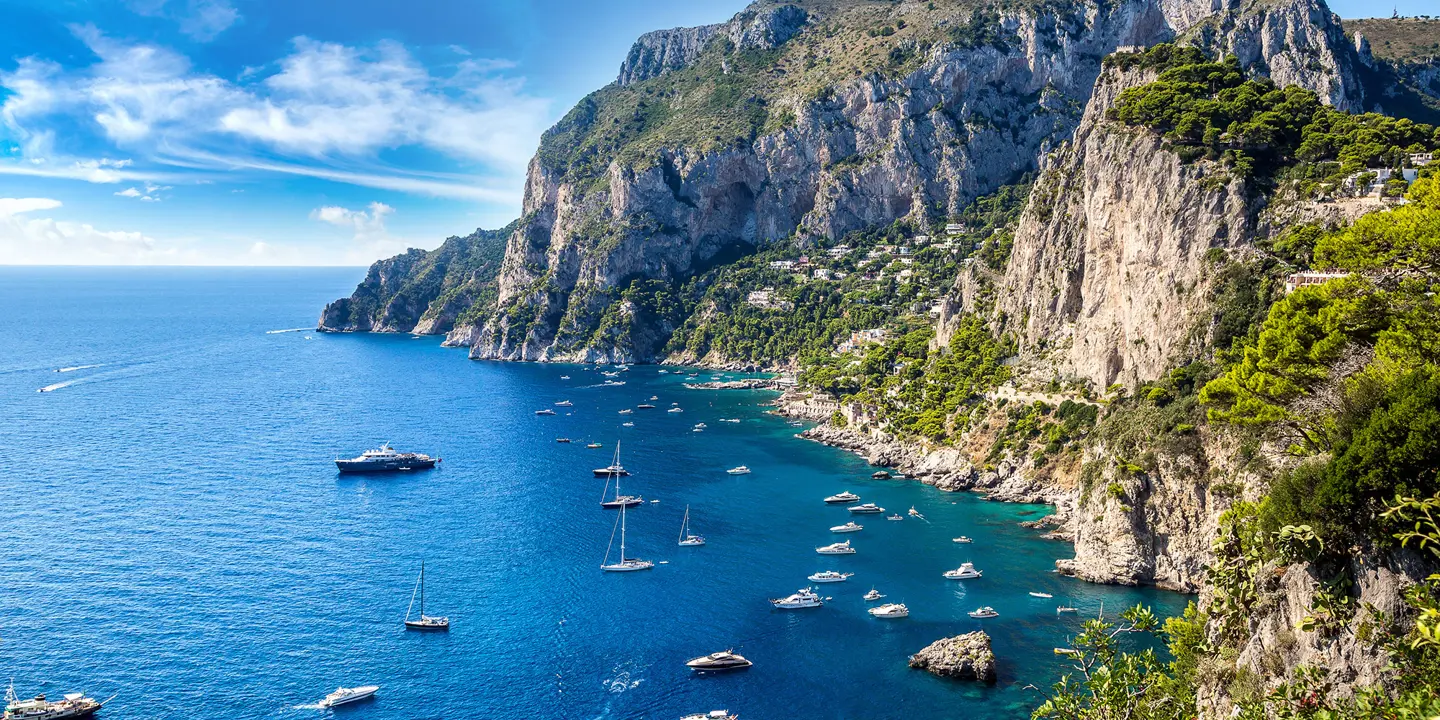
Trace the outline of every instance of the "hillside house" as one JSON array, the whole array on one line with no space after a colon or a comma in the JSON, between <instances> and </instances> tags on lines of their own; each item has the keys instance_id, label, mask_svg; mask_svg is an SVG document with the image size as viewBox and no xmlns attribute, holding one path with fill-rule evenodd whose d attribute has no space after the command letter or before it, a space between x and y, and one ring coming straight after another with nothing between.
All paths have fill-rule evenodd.
<instances>
[{"instance_id":1,"label":"hillside house","mask_svg":"<svg viewBox=\"0 0 1440 720\"><path fill-rule=\"evenodd\" d=\"M1285 293L1289 294L1302 287L1321 284L1330 280L1348 276L1351 273L1341 272L1302 271L1290 275L1285 278Z\"/></svg>"}]
</instances>

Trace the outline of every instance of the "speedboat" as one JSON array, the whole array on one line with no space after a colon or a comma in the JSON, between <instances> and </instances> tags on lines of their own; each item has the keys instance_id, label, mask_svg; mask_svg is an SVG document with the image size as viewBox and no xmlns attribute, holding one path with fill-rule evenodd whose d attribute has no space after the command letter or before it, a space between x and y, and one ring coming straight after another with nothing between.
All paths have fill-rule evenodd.
<instances>
[{"instance_id":1,"label":"speedboat","mask_svg":"<svg viewBox=\"0 0 1440 720\"><path fill-rule=\"evenodd\" d=\"M607 477L615 475L624 476L629 476L630 474L625 468L617 463L603 468L597 468L592 471L595 477ZM594 444L594 447L599 447L599 444Z\"/></svg>"},{"instance_id":2,"label":"speedboat","mask_svg":"<svg viewBox=\"0 0 1440 720\"><path fill-rule=\"evenodd\" d=\"M676 407L672 407L666 412L673 413L680 413L684 411L680 408Z\"/></svg>"},{"instance_id":3,"label":"speedboat","mask_svg":"<svg viewBox=\"0 0 1440 720\"><path fill-rule=\"evenodd\" d=\"M815 548L818 554L831 555L855 554L856 550L852 548L849 541L846 541Z\"/></svg>"},{"instance_id":4,"label":"speedboat","mask_svg":"<svg viewBox=\"0 0 1440 720\"><path fill-rule=\"evenodd\" d=\"M867 601L874 601L886 597L885 595L878 592L878 590L872 587L872 589L863 596L863 599Z\"/></svg>"},{"instance_id":5,"label":"speedboat","mask_svg":"<svg viewBox=\"0 0 1440 720\"><path fill-rule=\"evenodd\" d=\"M572 442L571 439L562 437L563 438L557 438L556 441L558 443L563 443L568 444Z\"/></svg>"},{"instance_id":6,"label":"speedboat","mask_svg":"<svg viewBox=\"0 0 1440 720\"><path fill-rule=\"evenodd\" d=\"M913 505L908 511L909 515L920 519L924 519L924 517Z\"/></svg>"},{"instance_id":7,"label":"speedboat","mask_svg":"<svg viewBox=\"0 0 1440 720\"><path fill-rule=\"evenodd\" d=\"M959 580L965 579L978 578L982 576L982 572L976 569L973 564L968 562L962 564L959 568L947 571L943 574L946 579Z\"/></svg>"},{"instance_id":8,"label":"speedboat","mask_svg":"<svg viewBox=\"0 0 1440 720\"><path fill-rule=\"evenodd\" d=\"M634 427L634 423L632 422L626 422L621 424L624 427Z\"/></svg>"},{"instance_id":9,"label":"speedboat","mask_svg":"<svg viewBox=\"0 0 1440 720\"><path fill-rule=\"evenodd\" d=\"M874 617L886 619L906 618L909 614L908 607L902 603L889 603L874 607L868 609L868 613Z\"/></svg>"},{"instance_id":10,"label":"speedboat","mask_svg":"<svg viewBox=\"0 0 1440 720\"><path fill-rule=\"evenodd\" d=\"M570 376L566 375L560 377L561 380L571 380Z\"/></svg>"},{"instance_id":11,"label":"speedboat","mask_svg":"<svg viewBox=\"0 0 1440 720\"><path fill-rule=\"evenodd\" d=\"M553 409L547 408L546 409L538 410L533 413L538 416L552 416L557 414Z\"/></svg>"},{"instance_id":12,"label":"speedboat","mask_svg":"<svg viewBox=\"0 0 1440 720\"><path fill-rule=\"evenodd\" d=\"M743 465L727 470L727 473L733 475L739 475L748 474L752 471L748 467Z\"/></svg>"},{"instance_id":13,"label":"speedboat","mask_svg":"<svg viewBox=\"0 0 1440 720\"><path fill-rule=\"evenodd\" d=\"M830 570L814 573L807 578L814 583L828 583L845 581L854 574L852 573L843 573Z\"/></svg>"},{"instance_id":14,"label":"speedboat","mask_svg":"<svg viewBox=\"0 0 1440 720\"><path fill-rule=\"evenodd\" d=\"M845 504L859 501L861 497L848 491L846 491L825 498L824 502L828 504Z\"/></svg>"},{"instance_id":15,"label":"speedboat","mask_svg":"<svg viewBox=\"0 0 1440 720\"><path fill-rule=\"evenodd\" d=\"M1071 606L1062 605L1057 607L1056 613L1059 615L1065 613L1078 613L1078 608Z\"/></svg>"},{"instance_id":16,"label":"speedboat","mask_svg":"<svg viewBox=\"0 0 1440 720\"><path fill-rule=\"evenodd\" d=\"M823 603L823 599L811 589L805 588L799 590L795 593L784 598L770 600L773 606L780 609L799 609L821 607Z\"/></svg>"},{"instance_id":17,"label":"speedboat","mask_svg":"<svg viewBox=\"0 0 1440 720\"><path fill-rule=\"evenodd\" d=\"M378 690L380 686L369 685L352 688L339 687L336 691L328 694L318 705L322 708L329 708L362 700L372 697Z\"/></svg>"},{"instance_id":18,"label":"speedboat","mask_svg":"<svg viewBox=\"0 0 1440 720\"><path fill-rule=\"evenodd\" d=\"M585 446L590 449L594 449L601 448L603 444L597 443L589 443Z\"/></svg>"},{"instance_id":19,"label":"speedboat","mask_svg":"<svg viewBox=\"0 0 1440 720\"><path fill-rule=\"evenodd\" d=\"M829 530L834 533L849 533L863 530L863 525L850 521L842 525L832 526Z\"/></svg>"},{"instance_id":20,"label":"speedboat","mask_svg":"<svg viewBox=\"0 0 1440 720\"><path fill-rule=\"evenodd\" d=\"M557 407L573 407L573 402L567 400L562 400L553 404Z\"/></svg>"},{"instance_id":21,"label":"speedboat","mask_svg":"<svg viewBox=\"0 0 1440 720\"><path fill-rule=\"evenodd\" d=\"M726 650L691 659L686 663L687 667L697 671L718 670L728 670L746 668L754 665L751 661L732 651Z\"/></svg>"},{"instance_id":22,"label":"speedboat","mask_svg":"<svg viewBox=\"0 0 1440 720\"><path fill-rule=\"evenodd\" d=\"M696 429L704 429L708 427L706 423L702 422L701 423L697 423L694 427Z\"/></svg>"},{"instance_id":23,"label":"speedboat","mask_svg":"<svg viewBox=\"0 0 1440 720\"><path fill-rule=\"evenodd\" d=\"M1032 592L1027 593L1032 597L1047 599L1053 598L1052 594L1040 592Z\"/></svg>"},{"instance_id":24,"label":"speedboat","mask_svg":"<svg viewBox=\"0 0 1440 720\"><path fill-rule=\"evenodd\" d=\"M730 423L741 423L740 419L736 418L722 418L720 421Z\"/></svg>"},{"instance_id":25,"label":"speedboat","mask_svg":"<svg viewBox=\"0 0 1440 720\"><path fill-rule=\"evenodd\" d=\"M973 618L980 619L998 617L999 613L989 606L985 606L969 612L968 615Z\"/></svg>"},{"instance_id":26,"label":"speedboat","mask_svg":"<svg viewBox=\"0 0 1440 720\"><path fill-rule=\"evenodd\" d=\"M953 538L951 542L957 543L966 544L973 543L972 539L971 539L966 536L958 536L960 537Z\"/></svg>"},{"instance_id":27,"label":"speedboat","mask_svg":"<svg viewBox=\"0 0 1440 720\"><path fill-rule=\"evenodd\" d=\"M731 714L726 710L713 710L708 712L694 713L683 716L678 720L738 720L738 715ZM662 369L662 373L667 372Z\"/></svg>"},{"instance_id":28,"label":"speedboat","mask_svg":"<svg viewBox=\"0 0 1440 720\"><path fill-rule=\"evenodd\" d=\"M692 428L692 432L698 433L704 431L704 428L698 427Z\"/></svg>"},{"instance_id":29,"label":"speedboat","mask_svg":"<svg viewBox=\"0 0 1440 720\"><path fill-rule=\"evenodd\" d=\"M619 414L629 414L634 413L632 409L627 408L619 411Z\"/></svg>"},{"instance_id":30,"label":"speedboat","mask_svg":"<svg viewBox=\"0 0 1440 720\"><path fill-rule=\"evenodd\" d=\"M637 405L637 409L653 409L656 407L654 404L646 403L641 404Z\"/></svg>"},{"instance_id":31,"label":"speedboat","mask_svg":"<svg viewBox=\"0 0 1440 720\"><path fill-rule=\"evenodd\" d=\"M5 694L6 703L3 714L4 720L66 720L74 718L89 718L102 708L106 701L97 701L88 697L83 693L70 693L63 695L61 700L49 701L44 694L25 700L20 700L16 694L12 682Z\"/></svg>"},{"instance_id":32,"label":"speedboat","mask_svg":"<svg viewBox=\"0 0 1440 720\"><path fill-rule=\"evenodd\" d=\"M891 476L889 472L883 470L872 473L872 479L889 479Z\"/></svg>"},{"instance_id":33,"label":"speedboat","mask_svg":"<svg viewBox=\"0 0 1440 720\"><path fill-rule=\"evenodd\" d=\"M856 514L875 514L882 513L886 510L873 503L865 503L860 505L852 506L848 508L849 512Z\"/></svg>"},{"instance_id":34,"label":"speedboat","mask_svg":"<svg viewBox=\"0 0 1440 720\"><path fill-rule=\"evenodd\" d=\"M904 520L904 517L898 514L894 514L887 516L887 520L895 521L899 521Z\"/></svg>"},{"instance_id":35,"label":"speedboat","mask_svg":"<svg viewBox=\"0 0 1440 720\"><path fill-rule=\"evenodd\" d=\"M656 395L652 395L649 399L649 401L653 402L658 400L658 396Z\"/></svg>"}]
</instances>

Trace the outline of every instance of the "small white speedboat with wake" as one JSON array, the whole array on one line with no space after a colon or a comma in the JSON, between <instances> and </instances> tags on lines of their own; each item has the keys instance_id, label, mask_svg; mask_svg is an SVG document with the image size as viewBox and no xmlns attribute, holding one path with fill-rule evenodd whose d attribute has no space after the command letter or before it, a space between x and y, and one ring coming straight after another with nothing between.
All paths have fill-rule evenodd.
<instances>
[{"instance_id":1,"label":"small white speedboat with wake","mask_svg":"<svg viewBox=\"0 0 1440 720\"><path fill-rule=\"evenodd\" d=\"M566 400L562 400L553 404L557 407L573 407L573 402Z\"/></svg>"},{"instance_id":2,"label":"small white speedboat with wake","mask_svg":"<svg viewBox=\"0 0 1440 720\"><path fill-rule=\"evenodd\" d=\"M568 375L564 375L559 377L562 380L569 380L572 378Z\"/></svg>"},{"instance_id":3,"label":"small white speedboat with wake","mask_svg":"<svg viewBox=\"0 0 1440 720\"><path fill-rule=\"evenodd\" d=\"M369 685L351 688L339 687L334 692L327 694L319 704L320 708L330 708L367 699L374 696L378 690L380 686Z\"/></svg>"},{"instance_id":4,"label":"small white speedboat with wake","mask_svg":"<svg viewBox=\"0 0 1440 720\"><path fill-rule=\"evenodd\" d=\"M982 577L982 572L976 569L972 563L967 562L962 564L960 567L953 570L946 571L943 576L947 579L958 580L976 578Z\"/></svg>"},{"instance_id":5,"label":"small white speedboat with wake","mask_svg":"<svg viewBox=\"0 0 1440 720\"><path fill-rule=\"evenodd\" d=\"M750 474L751 470L746 466L742 466L744 465L727 470L727 474L736 475Z\"/></svg>"},{"instance_id":6,"label":"small white speedboat with wake","mask_svg":"<svg viewBox=\"0 0 1440 720\"><path fill-rule=\"evenodd\" d=\"M904 603L887 603L875 607L869 608L867 612L874 617L884 619L895 619L908 617L909 613L908 608Z\"/></svg>"},{"instance_id":7,"label":"small white speedboat with wake","mask_svg":"<svg viewBox=\"0 0 1440 720\"><path fill-rule=\"evenodd\" d=\"M879 592L876 588L872 587L872 589L863 596L863 599L867 601L876 601L887 596Z\"/></svg>"},{"instance_id":8,"label":"small white speedboat with wake","mask_svg":"<svg viewBox=\"0 0 1440 720\"><path fill-rule=\"evenodd\" d=\"M849 541L845 541L816 548L816 553L824 555L836 555L855 554L856 550L852 548Z\"/></svg>"},{"instance_id":9,"label":"small white speedboat with wake","mask_svg":"<svg viewBox=\"0 0 1440 720\"><path fill-rule=\"evenodd\" d=\"M844 524L830 527L830 531L833 533L848 533L857 532L863 530L863 526L853 521L850 521Z\"/></svg>"},{"instance_id":10,"label":"small white speedboat with wake","mask_svg":"<svg viewBox=\"0 0 1440 720\"><path fill-rule=\"evenodd\" d=\"M784 598L769 600L773 606L780 609L800 609L822 607L824 599L809 588L802 588L795 593Z\"/></svg>"},{"instance_id":11,"label":"small white speedboat with wake","mask_svg":"<svg viewBox=\"0 0 1440 720\"><path fill-rule=\"evenodd\" d=\"M1028 593L1031 597L1046 599L1052 599L1053 595L1048 593L1032 591Z\"/></svg>"},{"instance_id":12,"label":"small white speedboat with wake","mask_svg":"<svg viewBox=\"0 0 1440 720\"><path fill-rule=\"evenodd\" d=\"M887 516L886 520L895 521L903 521L904 517L898 514L894 514Z\"/></svg>"},{"instance_id":13,"label":"small white speedboat with wake","mask_svg":"<svg viewBox=\"0 0 1440 720\"><path fill-rule=\"evenodd\" d=\"M546 409L537 410L533 413L538 416L553 416L557 414L553 409L545 408Z\"/></svg>"},{"instance_id":14,"label":"small white speedboat with wake","mask_svg":"<svg viewBox=\"0 0 1440 720\"><path fill-rule=\"evenodd\" d=\"M985 606L973 611L967 613L971 618L981 619L998 617L999 613L995 611L992 607Z\"/></svg>"},{"instance_id":15,"label":"small white speedboat with wake","mask_svg":"<svg viewBox=\"0 0 1440 720\"><path fill-rule=\"evenodd\" d=\"M908 514L912 517L920 519L925 519L923 514L922 514L913 506L908 510Z\"/></svg>"},{"instance_id":16,"label":"small white speedboat with wake","mask_svg":"<svg viewBox=\"0 0 1440 720\"><path fill-rule=\"evenodd\" d=\"M885 509L873 503L865 503L849 507L848 511L854 514L875 514L884 513Z\"/></svg>"},{"instance_id":17,"label":"small white speedboat with wake","mask_svg":"<svg viewBox=\"0 0 1440 720\"><path fill-rule=\"evenodd\" d=\"M673 407L666 411L672 413L682 413L683 411L681 408L677 407Z\"/></svg>"},{"instance_id":18,"label":"small white speedboat with wake","mask_svg":"<svg viewBox=\"0 0 1440 720\"><path fill-rule=\"evenodd\" d=\"M854 502L858 502L861 498L857 495L848 491L846 491L825 498L824 502L828 504L845 504Z\"/></svg>"},{"instance_id":19,"label":"small white speedboat with wake","mask_svg":"<svg viewBox=\"0 0 1440 720\"><path fill-rule=\"evenodd\" d=\"M843 573L831 570L827 570L810 575L808 578L811 582L820 583L829 583L845 581L854 574L852 573Z\"/></svg>"}]
</instances>

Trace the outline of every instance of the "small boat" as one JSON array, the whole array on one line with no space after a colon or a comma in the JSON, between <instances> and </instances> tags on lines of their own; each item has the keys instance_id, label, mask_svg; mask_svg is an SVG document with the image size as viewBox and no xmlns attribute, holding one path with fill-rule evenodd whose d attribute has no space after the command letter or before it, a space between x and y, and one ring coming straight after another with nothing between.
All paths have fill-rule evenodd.
<instances>
[{"instance_id":1,"label":"small boat","mask_svg":"<svg viewBox=\"0 0 1440 720\"><path fill-rule=\"evenodd\" d=\"M729 418L727 419L721 419L722 422L733 423L741 423L740 419L736 418Z\"/></svg>"},{"instance_id":2,"label":"small boat","mask_svg":"<svg viewBox=\"0 0 1440 720\"><path fill-rule=\"evenodd\" d=\"M619 414L632 414L634 410L627 408L619 411L618 410Z\"/></svg>"},{"instance_id":3,"label":"small boat","mask_svg":"<svg viewBox=\"0 0 1440 720\"><path fill-rule=\"evenodd\" d=\"M680 546L701 546L706 544L706 539L702 536L696 535L689 533L689 510L687 504L682 522L678 544Z\"/></svg>"},{"instance_id":4,"label":"small boat","mask_svg":"<svg viewBox=\"0 0 1440 720\"><path fill-rule=\"evenodd\" d=\"M704 429L708 427L707 423L702 422L701 423L697 423L694 427L694 428L699 429Z\"/></svg>"},{"instance_id":5,"label":"small boat","mask_svg":"<svg viewBox=\"0 0 1440 720\"><path fill-rule=\"evenodd\" d=\"M597 443L589 443L585 446L590 449L594 449L601 448L603 444Z\"/></svg>"},{"instance_id":6,"label":"small boat","mask_svg":"<svg viewBox=\"0 0 1440 720\"><path fill-rule=\"evenodd\" d=\"M572 442L570 438L561 437L563 438L557 438L556 441L558 443L568 444Z\"/></svg>"},{"instance_id":7,"label":"small boat","mask_svg":"<svg viewBox=\"0 0 1440 720\"><path fill-rule=\"evenodd\" d=\"M899 521L904 520L904 517L898 514L894 514L887 516L887 520L895 521Z\"/></svg>"},{"instance_id":8,"label":"small boat","mask_svg":"<svg viewBox=\"0 0 1440 720\"><path fill-rule=\"evenodd\" d=\"M570 376L566 375L560 377L561 380L570 380L571 378Z\"/></svg>"},{"instance_id":9,"label":"small boat","mask_svg":"<svg viewBox=\"0 0 1440 720\"><path fill-rule=\"evenodd\" d=\"M632 422L624 422L626 423L622 423L622 427L634 427L634 423Z\"/></svg>"},{"instance_id":10,"label":"small boat","mask_svg":"<svg viewBox=\"0 0 1440 720\"><path fill-rule=\"evenodd\" d=\"M553 404L557 407L573 407L573 402L567 400L562 400Z\"/></svg>"},{"instance_id":11,"label":"small boat","mask_svg":"<svg viewBox=\"0 0 1440 720\"><path fill-rule=\"evenodd\" d=\"M792 427L801 427L804 423L801 421L791 421L786 424Z\"/></svg>"},{"instance_id":12,"label":"small boat","mask_svg":"<svg viewBox=\"0 0 1440 720\"><path fill-rule=\"evenodd\" d=\"M424 563L423 561L415 588L412 592L412 598L403 623L406 629L433 631L448 631L450 625L448 617L438 616L427 616L424 612ZM415 604L417 591L420 599L420 616L412 621L410 614Z\"/></svg>"},{"instance_id":13,"label":"small boat","mask_svg":"<svg viewBox=\"0 0 1440 720\"><path fill-rule=\"evenodd\" d=\"M713 710L708 712L694 713L683 716L678 720L738 720L738 715L731 714L726 710Z\"/></svg>"},{"instance_id":14,"label":"small boat","mask_svg":"<svg viewBox=\"0 0 1440 720\"><path fill-rule=\"evenodd\" d=\"M960 536L952 539L954 543L968 544L974 542L969 537L965 536Z\"/></svg>"},{"instance_id":15,"label":"small boat","mask_svg":"<svg viewBox=\"0 0 1440 720\"><path fill-rule=\"evenodd\" d=\"M335 691L326 695L318 705L322 708L330 708L370 698L378 691L379 686L371 685L351 688L340 687Z\"/></svg>"},{"instance_id":16,"label":"small boat","mask_svg":"<svg viewBox=\"0 0 1440 720\"><path fill-rule=\"evenodd\" d=\"M1038 598L1049 599L1053 598L1052 594L1040 592L1032 592L1027 593L1032 597Z\"/></svg>"},{"instance_id":17,"label":"small boat","mask_svg":"<svg viewBox=\"0 0 1440 720\"><path fill-rule=\"evenodd\" d=\"M843 573L828 570L809 575L808 579L813 582L820 583L828 583L845 581L854 574L852 573Z\"/></svg>"},{"instance_id":18,"label":"small boat","mask_svg":"<svg viewBox=\"0 0 1440 720\"><path fill-rule=\"evenodd\" d=\"M780 609L800 609L822 607L823 599L810 588L802 588L795 593L784 598L769 600L773 606Z\"/></svg>"},{"instance_id":19,"label":"small boat","mask_svg":"<svg viewBox=\"0 0 1440 720\"><path fill-rule=\"evenodd\" d=\"M863 525L850 521L844 524L830 527L830 531L833 533L846 533L857 532L863 530Z\"/></svg>"},{"instance_id":20,"label":"small boat","mask_svg":"<svg viewBox=\"0 0 1440 720\"><path fill-rule=\"evenodd\" d=\"M824 502L828 504L845 504L859 501L861 497L848 491L846 491L825 498Z\"/></svg>"},{"instance_id":21,"label":"small boat","mask_svg":"<svg viewBox=\"0 0 1440 720\"><path fill-rule=\"evenodd\" d=\"M752 471L746 466L742 466L744 465L727 470L727 473L733 475L739 475L748 474Z\"/></svg>"},{"instance_id":22,"label":"small boat","mask_svg":"<svg viewBox=\"0 0 1440 720\"><path fill-rule=\"evenodd\" d=\"M1059 615L1065 613L1078 613L1078 608L1071 606L1062 605L1057 607L1056 613Z\"/></svg>"},{"instance_id":23,"label":"small boat","mask_svg":"<svg viewBox=\"0 0 1440 720\"><path fill-rule=\"evenodd\" d=\"M1067 648L1057 647L1053 649L1054 654L1064 656L1076 656L1082 654L1077 649L1065 647Z\"/></svg>"},{"instance_id":24,"label":"small boat","mask_svg":"<svg viewBox=\"0 0 1440 720\"><path fill-rule=\"evenodd\" d=\"M666 411L672 413L682 413L683 411L681 408L677 407L673 407Z\"/></svg>"},{"instance_id":25,"label":"small boat","mask_svg":"<svg viewBox=\"0 0 1440 720\"><path fill-rule=\"evenodd\" d=\"M653 409L657 407L654 404L648 403L643 403L638 405L637 404L637 409Z\"/></svg>"},{"instance_id":26,"label":"small boat","mask_svg":"<svg viewBox=\"0 0 1440 720\"><path fill-rule=\"evenodd\" d=\"M545 408L547 409L537 410L534 414L538 416L552 416L557 414L553 409Z\"/></svg>"},{"instance_id":27,"label":"small boat","mask_svg":"<svg viewBox=\"0 0 1440 720\"><path fill-rule=\"evenodd\" d=\"M606 377L618 377L619 372L611 371L602 371L602 375Z\"/></svg>"},{"instance_id":28,"label":"small boat","mask_svg":"<svg viewBox=\"0 0 1440 720\"><path fill-rule=\"evenodd\" d=\"M692 429L692 432L697 433L703 432L704 428L697 427Z\"/></svg>"},{"instance_id":29,"label":"small boat","mask_svg":"<svg viewBox=\"0 0 1440 720\"><path fill-rule=\"evenodd\" d=\"M658 400L658 396L654 395L652 395L649 399L649 401L653 402Z\"/></svg>"},{"instance_id":30,"label":"small boat","mask_svg":"<svg viewBox=\"0 0 1440 720\"><path fill-rule=\"evenodd\" d=\"M103 701L97 701L88 697L83 693L68 693L63 695L61 700L49 701L44 694L25 700L20 700L15 692L12 680L4 696L5 702L3 716L4 720L65 720L91 717L103 707L113 697Z\"/></svg>"},{"instance_id":31,"label":"small boat","mask_svg":"<svg viewBox=\"0 0 1440 720\"><path fill-rule=\"evenodd\" d=\"M661 369L658 374L667 374L670 372L666 369Z\"/></svg>"},{"instance_id":32,"label":"small boat","mask_svg":"<svg viewBox=\"0 0 1440 720\"><path fill-rule=\"evenodd\" d=\"M863 596L863 599L867 601L873 601L887 597L883 594L878 592L873 586L872 589Z\"/></svg>"},{"instance_id":33,"label":"small boat","mask_svg":"<svg viewBox=\"0 0 1440 720\"><path fill-rule=\"evenodd\" d=\"M727 670L747 668L753 665L751 661L732 651L727 650L713 653L708 655L690 659L686 663L687 667L697 671L718 670Z\"/></svg>"},{"instance_id":34,"label":"small boat","mask_svg":"<svg viewBox=\"0 0 1440 720\"><path fill-rule=\"evenodd\" d=\"M913 506L908 510L908 514L913 517L920 519L924 519L924 516Z\"/></svg>"},{"instance_id":35,"label":"small boat","mask_svg":"<svg viewBox=\"0 0 1440 720\"><path fill-rule=\"evenodd\" d=\"M976 578L982 577L982 572L976 569L973 564L968 562L962 564L960 567L953 570L946 571L943 575L946 579L958 580Z\"/></svg>"},{"instance_id":36,"label":"small boat","mask_svg":"<svg viewBox=\"0 0 1440 720\"><path fill-rule=\"evenodd\" d=\"M989 606L985 606L973 611L966 613L973 618L980 619L998 617L999 613Z\"/></svg>"},{"instance_id":37,"label":"small boat","mask_svg":"<svg viewBox=\"0 0 1440 720\"><path fill-rule=\"evenodd\" d=\"M873 503L866 503L849 507L848 511L855 514L877 514L882 513L886 510Z\"/></svg>"},{"instance_id":38,"label":"small boat","mask_svg":"<svg viewBox=\"0 0 1440 720\"><path fill-rule=\"evenodd\" d=\"M647 560L626 557L626 504L621 504L620 508L621 512L617 522L619 526L620 550L618 562L609 563L610 548L608 545L605 558L602 562L601 569L606 572L629 572L652 569L655 563ZM614 533L612 529L611 543L614 541Z\"/></svg>"},{"instance_id":39,"label":"small boat","mask_svg":"<svg viewBox=\"0 0 1440 720\"><path fill-rule=\"evenodd\" d=\"M891 476L889 472L883 470L872 473L872 479L889 479Z\"/></svg>"},{"instance_id":40,"label":"small boat","mask_svg":"<svg viewBox=\"0 0 1440 720\"><path fill-rule=\"evenodd\" d=\"M869 608L867 612L873 617L885 619L895 619L908 617L909 613L908 608L904 603L888 603L875 607Z\"/></svg>"},{"instance_id":41,"label":"small boat","mask_svg":"<svg viewBox=\"0 0 1440 720\"><path fill-rule=\"evenodd\" d=\"M856 550L852 548L849 541L846 541L815 548L818 554L829 555L856 554Z\"/></svg>"},{"instance_id":42,"label":"small boat","mask_svg":"<svg viewBox=\"0 0 1440 720\"><path fill-rule=\"evenodd\" d=\"M602 383L603 386L617 387L615 386L622 386L626 384L625 381L607 380Z\"/></svg>"}]
</instances>

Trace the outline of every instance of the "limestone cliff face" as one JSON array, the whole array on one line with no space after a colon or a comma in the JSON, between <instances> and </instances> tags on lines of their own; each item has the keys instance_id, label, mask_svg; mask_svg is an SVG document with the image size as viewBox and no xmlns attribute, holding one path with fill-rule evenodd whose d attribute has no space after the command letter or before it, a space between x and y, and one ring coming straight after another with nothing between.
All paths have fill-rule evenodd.
<instances>
[{"instance_id":1,"label":"limestone cliff face","mask_svg":"<svg viewBox=\"0 0 1440 720\"><path fill-rule=\"evenodd\" d=\"M654 31L641 35L628 54L620 69L616 83L622 86L631 85L689 66L698 58L708 42L717 35L726 38L735 49L772 49L784 43L800 31L809 17L806 11L796 5L783 5L775 8L751 8L739 14L728 23Z\"/></svg>"}]
</instances>

